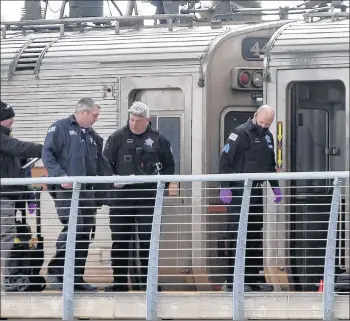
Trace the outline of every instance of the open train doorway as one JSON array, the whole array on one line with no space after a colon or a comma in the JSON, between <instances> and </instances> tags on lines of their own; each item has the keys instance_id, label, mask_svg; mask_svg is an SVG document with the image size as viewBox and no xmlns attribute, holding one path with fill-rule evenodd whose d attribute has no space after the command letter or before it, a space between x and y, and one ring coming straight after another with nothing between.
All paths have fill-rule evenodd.
<instances>
[{"instance_id":1,"label":"open train doorway","mask_svg":"<svg viewBox=\"0 0 350 321\"><path fill-rule=\"evenodd\" d=\"M345 87L341 81L302 81L292 83L289 88L290 98L290 170L296 172L331 171L345 171L346 138ZM323 180L301 180L291 182L290 194L291 214L291 242L290 246L291 268L296 291L316 291L320 281L323 277L327 232L331 201L333 189L331 181ZM337 249L336 274L342 273L341 267L345 265L343 258L345 258L345 227L340 222ZM343 201L340 216L344 215L345 202ZM342 216L339 221L345 222Z\"/></svg>"}]
</instances>

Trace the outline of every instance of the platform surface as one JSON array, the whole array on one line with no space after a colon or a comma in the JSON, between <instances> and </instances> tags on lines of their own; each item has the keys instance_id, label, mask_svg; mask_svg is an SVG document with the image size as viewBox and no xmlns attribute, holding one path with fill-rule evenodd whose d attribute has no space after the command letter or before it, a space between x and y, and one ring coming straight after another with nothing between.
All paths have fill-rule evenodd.
<instances>
[{"instance_id":1,"label":"platform surface","mask_svg":"<svg viewBox=\"0 0 350 321\"><path fill-rule=\"evenodd\" d=\"M299 293L274 292L270 293L245 293L245 317L249 319L274 320L290 320L297 319L322 320L323 312L323 298L322 293ZM232 319L232 294L224 292L160 292L158 296L158 318L167 319ZM146 292L107 293L99 292L90 294L80 293L75 294L75 317L87 319L146 319ZM62 296L60 292L46 291L39 293L7 293L1 297L1 318L26 319L46 318L55 319L62 319ZM350 301L348 295L337 295L335 299L335 318L339 320L350 320Z\"/></svg>"}]
</instances>

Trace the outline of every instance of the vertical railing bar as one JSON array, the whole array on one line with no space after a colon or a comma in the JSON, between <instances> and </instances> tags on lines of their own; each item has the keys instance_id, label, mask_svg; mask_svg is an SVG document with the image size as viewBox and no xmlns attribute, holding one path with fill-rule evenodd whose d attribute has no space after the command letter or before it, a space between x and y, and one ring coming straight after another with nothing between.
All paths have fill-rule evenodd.
<instances>
[{"instance_id":1,"label":"vertical railing bar","mask_svg":"<svg viewBox=\"0 0 350 321\"><path fill-rule=\"evenodd\" d=\"M150 246L149 255L147 279L146 300L146 321L152 321L157 320L157 298L158 290L157 292L158 282L158 272L159 250L160 234L160 230L164 193L165 183L162 181L158 181L157 186L157 190L154 211L151 234Z\"/></svg>"},{"instance_id":2,"label":"vertical railing bar","mask_svg":"<svg viewBox=\"0 0 350 321\"><path fill-rule=\"evenodd\" d=\"M334 299L335 301L334 291L335 283L334 285L335 271L336 251L337 231L339 212L340 203L341 195L341 181L338 177L334 179L333 186L334 184L330 213L328 228L327 241L325 260L324 275L324 281L323 304L323 320L328 321L334 320Z\"/></svg>"},{"instance_id":3,"label":"vertical railing bar","mask_svg":"<svg viewBox=\"0 0 350 321\"><path fill-rule=\"evenodd\" d=\"M62 320L68 321L74 319L74 284L75 262L76 233L77 227L77 221L79 201L80 188L80 184L75 181L73 184L73 189L71 202L71 206L69 216L69 220L66 245L65 258L64 270L63 285L63 293Z\"/></svg>"},{"instance_id":4,"label":"vertical railing bar","mask_svg":"<svg viewBox=\"0 0 350 321\"><path fill-rule=\"evenodd\" d=\"M244 182L244 188L241 205L239 222L236 245L235 264L234 270L233 285L233 299L232 297L233 320L244 320L244 285L245 263L246 242L247 234L248 220L252 182L248 177Z\"/></svg>"}]
</instances>

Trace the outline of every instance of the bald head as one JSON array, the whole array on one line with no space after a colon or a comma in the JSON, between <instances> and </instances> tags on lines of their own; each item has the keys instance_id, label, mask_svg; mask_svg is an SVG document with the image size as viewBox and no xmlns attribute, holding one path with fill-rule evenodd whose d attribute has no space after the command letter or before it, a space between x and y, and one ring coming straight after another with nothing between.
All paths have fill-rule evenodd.
<instances>
[{"instance_id":1,"label":"bald head","mask_svg":"<svg viewBox=\"0 0 350 321\"><path fill-rule=\"evenodd\" d=\"M262 114L263 114L268 117L272 119L273 122L273 120L275 115L275 111L274 110L271 106L267 105L263 105L261 106L260 106L256 113L257 115Z\"/></svg>"},{"instance_id":2,"label":"bald head","mask_svg":"<svg viewBox=\"0 0 350 321\"><path fill-rule=\"evenodd\" d=\"M273 121L275 116L275 112L273 108L271 106L267 105L261 105L255 114L253 120L254 125L255 123L256 128L260 133L264 133L271 125Z\"/></svg>"}]
</instances>

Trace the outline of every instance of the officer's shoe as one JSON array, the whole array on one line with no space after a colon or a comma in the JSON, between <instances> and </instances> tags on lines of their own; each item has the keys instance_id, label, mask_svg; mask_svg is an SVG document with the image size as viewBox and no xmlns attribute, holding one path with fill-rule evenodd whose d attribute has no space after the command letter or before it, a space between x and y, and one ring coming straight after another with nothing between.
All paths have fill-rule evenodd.
<instances>
[{"instance_id":1,"label":"officer's shoe","mask_svg":"<svg viewBox=\"0 0 350 321\"><path fill-rule=\"evenodd\" d=\"M83 279L77 279L79 280L75 280L74 289L75 291L88 292L97 292L98 290L98 288L90 285L91 284L85 283L87 282Z\"/></svg>"},{"instance_id":2,"label":"officer's shoe","mask_svg":"<svg viewBox=\"0 0 350 321\"><path fill-rule=\"evenodd\" d=\"M252 292L253 290L251 286L249 285L244 285L244 292ZM225 291L228 292L232 292L233 290L233 289L232 285L227 285Z\"/></svg>"},{"instance_id":3,"label":"officer's shoe","mask_svg":"<svg viewBox=\"0 0 350 321\"><path fill-rule=\"evenodd\" d=\"M107 285L104 289L104 292L125 292L129 291L129 290L127 285L113 284L108 286Z\"/></svg>"},{"instance_id":4,"label":"officer's shoe","mask_svg":"<svg viewBox=\"0 0 350 321\"><path fill-rule=\"evenodd\" d=\"M257 283L259 284L252 285L253 291L260 292L273 292L274 290L273 286L269 284L263 283Z\"/></svg>"},{"instance_id":5,"label":"officer's shoe","mask_svg":"<svg viewBox=\"0 0 350 321\"><path fill-rule=\"evenodd\" d=\"M140 291L146 291L147 290L147 286L145 285L141 285L140 287ZM157 290L157 292L162 292L162 289L160 285L158 285Z\"/></svg>"},{"instance_id":6,"label":"officer's shoe","mask_svg":"<svg viewBox=\"0 0 350 321\"><path fill-rule=\"evenodd\" d=\"M63 288L63 277L61 276L57 276L50 273L48 273L47 276L48 289L58 290L62 290Z\"/></svg>"}]
</instances>

